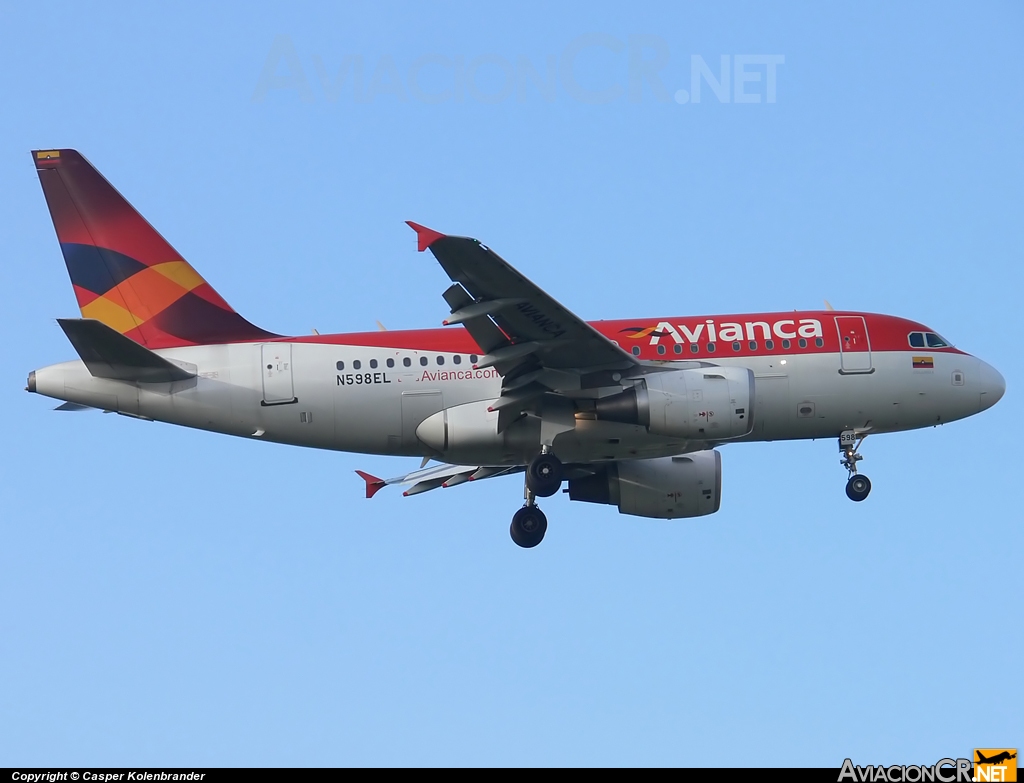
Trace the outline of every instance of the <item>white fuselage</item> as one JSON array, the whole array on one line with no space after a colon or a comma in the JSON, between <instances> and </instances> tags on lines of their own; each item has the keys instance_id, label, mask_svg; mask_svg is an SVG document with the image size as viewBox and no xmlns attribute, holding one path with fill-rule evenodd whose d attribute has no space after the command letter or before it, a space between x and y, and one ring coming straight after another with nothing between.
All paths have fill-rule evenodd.
<instances>
[{"instance_id":1,"label":"white fuselage","mask_svg":"<svg viewBox=\"0 0 1024 783\"><path fill-rule=\"evenodd\" d=\"M495 465L524 463L536 453L540 436L527 421L497 439L438 455L417 437L416 430L426 418L444 409L498 398L502 381L494 370L473 370L469 355L438 352L300 342L271 342L174 348L157 351L163 357L197 366L198 378L172 383L133 383L93 377L81 360L52 365L35 372L35 391L54 398L128 415L228 434L316 448L386 455L439 456L451 462ZM891 432L941 424L975 414L997 401L987 375L992 369L970 354L934 352L932 369L912 368L912 351L872 352L869 366L842 374L839 353L722 357L714 364L748 367L755 373L754 429L741 440L756 441L834 437L844 431ZM644 427L577 417L575 428L559 435L553 446L565 462L634 459L676 454L707 445L650 435ZM481 427L498 419L480 404Z\"/></svg>"}]
</instances>

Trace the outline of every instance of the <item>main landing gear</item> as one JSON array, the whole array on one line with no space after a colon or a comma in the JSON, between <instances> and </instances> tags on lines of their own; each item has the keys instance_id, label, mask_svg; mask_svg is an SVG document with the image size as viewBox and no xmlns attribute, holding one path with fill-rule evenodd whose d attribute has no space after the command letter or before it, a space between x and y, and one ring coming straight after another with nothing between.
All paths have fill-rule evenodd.
<instances>
[{"instance_id":1,"label":"main landing gear","mask_svg":"<svg viewBox=\"0 0 1024 783\"><path fill-rule=\"evenodd\" d=\"M560 489L564 474L562 463L555 455L545 448L542 452L535 457L526 468L526 486L531 492L540 497L548 497L553 495Z\"/></svg>"},{"instance_id":2,"label":"main landing gear","mask_svg":"<svg viewBox=\"0 0 1024 783\"><path fill-rule=\"evenodd\" d=\"M513 541L519 546L525 548L532 548L538 545L543 539L547 529L547 520L545 514L534 504L528 502L514 514L510 527L510 534Z\"/></svg>"},{"instance_id":3,"label":"main landing gear","mask_svg":"<svg viewBox=\"0 0 1024 783\"><path fill-rule=\"evenodd\" d=\"M856 502L860 502L867 498L871 490L871 482L867 477L858 473L856 464L864 458L859 453L859 449L867 435L858 438L855 431L849 430L842 433L839 440L839 447L844 456L840 464L848 470L849 476L846 487L846 493L849 499Z\"/></svg>"},{"instance_id":4,"label":"main landing gear","mask_svg":"<svg viewBox=\"0 0 1024 783\"><path fill-rule=\"evenodd\" d=\"M532 460L526 469L525 490L525 505L514 514L510 527L510 534L513 541L521 547L530 548L537 546L543 539L547 529L547 518L536 504L536 497L548 497L554 495L560 488L563 480L564 472L561 461L545 447L543 451Z\"/></svg>"}]
</instances>

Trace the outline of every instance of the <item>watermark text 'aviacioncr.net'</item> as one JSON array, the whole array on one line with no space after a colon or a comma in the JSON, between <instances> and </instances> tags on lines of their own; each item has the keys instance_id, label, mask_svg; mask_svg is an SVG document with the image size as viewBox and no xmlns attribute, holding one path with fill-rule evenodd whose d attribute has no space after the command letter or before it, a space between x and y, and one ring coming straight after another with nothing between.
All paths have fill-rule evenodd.
<instances>
[{"instance_id":1,"label":"watermark text 'aviacioncr.net'","mask_svg":"<svg viewBox=\"0 0 1024 783\"><path fill-rule=\"evenodd\" d=\"M293 93L302 103L349 101L368 105L379 99L430 104L473 102L495 104L511 100L521 103L537 99L550 104L560 98L596 106L621 101L637 103L647 100L684 105L707 103L734 104L773 104L777 101L779 68L786 62L782 54L724 54L706 59L698 53L673 58L667 39L654 34L632 34L624 38L593 32L570 40L559 54L506 56L486 53L474 55L427 53L397 59L389 54L373 56L350 52L337 57L301 56L289 34L275 36L259 74L251 100L260 104L273 92Z\"/></svg>"}]
</instances>

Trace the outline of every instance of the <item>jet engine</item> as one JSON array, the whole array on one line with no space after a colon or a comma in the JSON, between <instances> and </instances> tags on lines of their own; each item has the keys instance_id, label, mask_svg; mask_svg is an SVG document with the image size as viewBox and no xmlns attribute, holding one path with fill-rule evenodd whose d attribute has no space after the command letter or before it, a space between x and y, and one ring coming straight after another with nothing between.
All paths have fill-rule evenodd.
<instances>
[{"instance_id":1,"label":"jet engine","mask_svg":"<svg viewBox=\"0 0 1024 783\"><path fill-rule=\"evenodd\" d=\"M618 506L619 513L645 517L671 519L701 516L716 512L720 508L721 494L721 457L718 451L712 449L679 456L611 463L586 478L570 479L568 483L570 499Z\"/></svg>"},{"instance_id":2,"label":"jet engine","mask_svg":"<svg viewBox=\"0 0 1024 783\"><path fill-rule=\"evenodd\" d=\"M596 404L596 419L645 426L652 434L696 440L723 440L740 437L749 433L753 428L754 372L744 368L715 366L711 367L646 374L634 387L624 392L598 400Z\"/></svg>"}]
</instances>

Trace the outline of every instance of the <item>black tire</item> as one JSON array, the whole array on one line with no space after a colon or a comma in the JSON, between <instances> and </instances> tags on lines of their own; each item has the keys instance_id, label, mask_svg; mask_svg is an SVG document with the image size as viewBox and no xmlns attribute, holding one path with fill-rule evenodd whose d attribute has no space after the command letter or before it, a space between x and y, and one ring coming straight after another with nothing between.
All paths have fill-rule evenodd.
<instances>
[{"instance_id":1,"label":"black tire","mask_svg":"<svg viewBox=\"0 0 1024 783\"><path fill-rule=\"evenodd\" d=\"M538 497L548 497L553 495L560 489L564 474L562 463L553 453L542 453L533 459L527 468L526 484L529 489Z\"/></svg>"},{"instance_id":2,"label":"black tire","mask_svg":"<svg viewBox=\"0 0 1024 783\"><path fill-rule=\"evenodd\" d=\"M510 534L513 541L519 546L525 548L532 548L538 545L544 538L547 528L547 519L543 512L535 506L524 506L514 514L510 527Z\"/></svg>"},{"instance_id":3,"label":"black tire","mask_svg":"<svg viewBox=\"0 0 1024 783\"><path fill-rule=\"evenodd\" d=\"M867 477L859 474L851 476L846 486L846 493L850 500L857 502L863 501L869 494L871 490L871 482Z\"/></svg>"}]
</instances>

